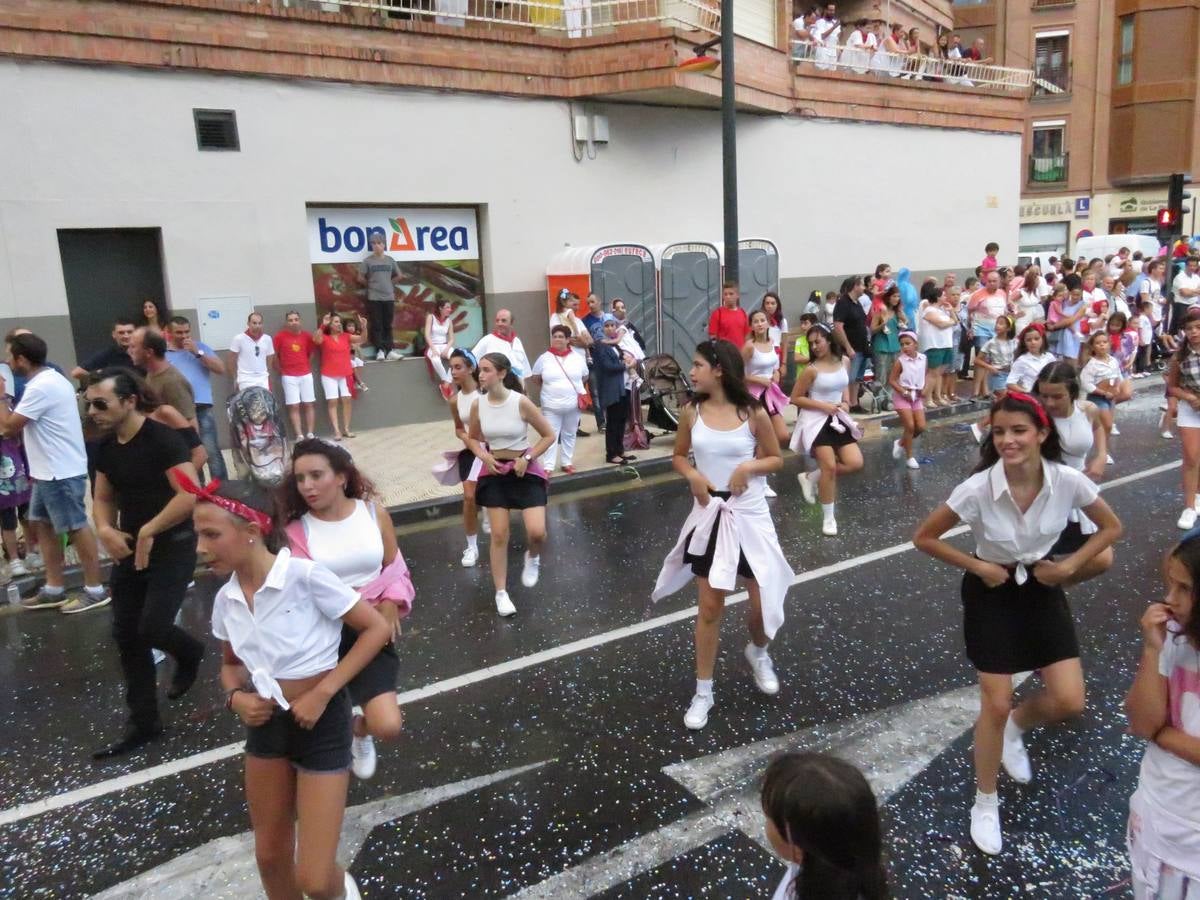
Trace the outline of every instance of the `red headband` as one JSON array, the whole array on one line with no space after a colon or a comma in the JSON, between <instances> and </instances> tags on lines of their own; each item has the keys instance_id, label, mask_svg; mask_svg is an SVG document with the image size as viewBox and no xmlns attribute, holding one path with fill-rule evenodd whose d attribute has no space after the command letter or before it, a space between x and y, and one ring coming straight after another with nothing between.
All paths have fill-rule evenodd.
<instances>
[{"instance_id":1,"label":"red headband","mask_svg":"<svg viewBox=\"0 0 1200 900\"><path fill-rule=\"evenodd\" d=\"M1051 428L1051 423L1047 413L1040 401L1031 395L1009 388L1006 393L1008 397L1020 402L1033 406L1036 416L1042 427Z\"/></svg>"},{"instance_id":2,"label":"red headband","mask_svg":"<svg viewBox=\"0 0 1200 900\"><path fill-rule=\"evenodd\" d=\"M1027 333L1032 330L1038 332L1044 339L1046 335L1046 329L1044 324L1040 322L1034 322L1027 325L1022 331L1020 337L1022 341Z\"/></svg>"},{"instance_id":3,"label":"red headband","mask_svg":"<svg viewBox=\"0 0 1200 900\"><path fill-rule=\"evenodd\" d=\"M176 477L179 484L185 491L197 497L199 501L211 503L259 527L265 535L272 530L272 520L270 516L237 500L214 494L222 482L218 479L214 479L206 487L200 487L185 474L176 471Z\"/></svg>"}]
</instances>

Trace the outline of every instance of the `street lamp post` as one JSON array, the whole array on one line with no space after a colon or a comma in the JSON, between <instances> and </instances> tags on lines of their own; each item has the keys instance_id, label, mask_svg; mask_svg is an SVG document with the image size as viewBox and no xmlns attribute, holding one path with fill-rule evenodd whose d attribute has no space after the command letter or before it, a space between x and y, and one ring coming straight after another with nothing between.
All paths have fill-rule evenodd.
<instances>
[{"instance_id":1,"label":"street lamp post","mask_svg":"<svg viewBox=\"0 0 1200 900\"><path fill-rule=\"evenodd\" d=\"M735 97L733 0L721 0L721 55L722 77L721 112L722 128L723 210L725 263L725 279L737 283L739 278L736 140L736 114Z\"/></svg>"}]
</instances>

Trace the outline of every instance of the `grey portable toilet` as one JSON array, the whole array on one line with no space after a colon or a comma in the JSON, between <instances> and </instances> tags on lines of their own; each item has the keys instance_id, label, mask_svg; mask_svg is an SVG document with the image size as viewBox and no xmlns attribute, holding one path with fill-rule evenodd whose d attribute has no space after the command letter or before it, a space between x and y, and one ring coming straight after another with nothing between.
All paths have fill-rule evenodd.
<instances>
[{"instance_id":1,"label":"grey portable toilet","mask_svg":"<svg viewBox=\"0 0 1200 900\"><path fill-rule=\"evenodd\" d=\"M641 334L646 343L648 353L658 352L659 343L656 272L653 256L647 247L635 244L603 245L592 252L590 271L591 290L599 296L608 310L614 298L621 298L626 306L628 317Z\"/></svg>"},{"instance_id":2,"label":"grey portable toilet","mask_svg":"<svg viewBox=\"0 0 1200 900\"><path fill-rule=\"evenodd\" d=\"M720 304L721 284L721 266L719 252L715 245L705 242L686 242L654 248L659 267L661 306L661 339L659 352L668 353L686 369L698 343L706 338L709 314Z\"/></svg>"},{"instance_id":3,"label":"grey portable toilet","mask_svg":"<svg viewBox=\"0 0 1200 900\"><path fill-rule=\"evenodd\" d=\"M760 239L739 240L738 248L739 289L742 308L751 311L759 306L766 291L779 292L779 269L778 250L772 241Z\"/></svg>"}]
</instances>

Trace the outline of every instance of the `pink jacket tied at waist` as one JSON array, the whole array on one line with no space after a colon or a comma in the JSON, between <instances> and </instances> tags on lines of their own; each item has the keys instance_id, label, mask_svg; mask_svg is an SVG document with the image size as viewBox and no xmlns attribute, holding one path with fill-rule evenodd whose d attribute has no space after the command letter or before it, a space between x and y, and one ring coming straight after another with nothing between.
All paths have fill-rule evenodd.
<instances>
[{"instance_id":1,"label":"pink jacket tied at waist","mask_svg":"<svg viewBox=\"0 0 1200 900\"><path fill-rule=\"evenodd\" d=\"M735 589L740 555L744 555L759 585L764 629L770 639L784 622L784 597L795 576L780 549L768 506L760 490L725 499L711 496L705 507L696 502L684 524L678 541L665 560L652 593L652 600L656 601L681 589L694 575L684 559L685 551L696 556L704 555L714 527L718 530L713 562L707 581L717 590L730 591Z\"/></svg>"},{"instance_id":2,"label":"pink jacket tied at waist","mask_svg":"<svg viewBox=\"0 0 1200 900\"><path fill-rule=\"evenodd\" d=\"M398 549L392 562L383 568L376 578L358 590L362 599L374 606L389 601L397 606L400 619L410 614L415 592L410 573L402 554ZM293 556L297 558L312 559L307 542L303 521L298 519L289 523L285 529Z\"/></svg>"}]
</instances>

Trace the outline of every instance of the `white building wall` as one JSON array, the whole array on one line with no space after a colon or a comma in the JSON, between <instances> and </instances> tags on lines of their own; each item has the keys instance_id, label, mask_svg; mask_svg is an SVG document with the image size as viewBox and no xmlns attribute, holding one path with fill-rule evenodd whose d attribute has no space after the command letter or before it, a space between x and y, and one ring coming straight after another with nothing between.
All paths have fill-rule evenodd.
<instances>
[{"instance_id":1,"label":"white building wall","mask_svg":"<svg viewBox=\"0 0 1200 900\"><path fill-rule=\"evenodd\" d=\"M65 315L67 308L56 237L59 228L160 227L169 305L190 309L201 296L248 294L262 306L312 301L305 225L305 204L481 204L486 287L490 295L540 290L546 261L563 245L629 241L645 243L706 239L719 243L722 232L719 115L714 111L589 104L609 117L611 142L580 163L572 155L568 105L560 102L154 71L0 61L0 97L5 97L4 127L0 128L0 320L24 315ZM1015 252L1018 230L1020 136L744 115L739 118L740 233L776 241L784 278L868 271L881 260L919 270L974 267L990 239ZM234 154L196 151L192 107L236 109L242 150Z\"/></svg>"}]
</instances>

